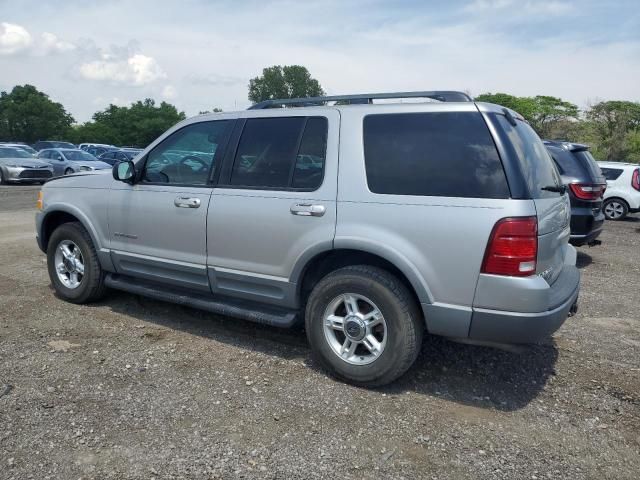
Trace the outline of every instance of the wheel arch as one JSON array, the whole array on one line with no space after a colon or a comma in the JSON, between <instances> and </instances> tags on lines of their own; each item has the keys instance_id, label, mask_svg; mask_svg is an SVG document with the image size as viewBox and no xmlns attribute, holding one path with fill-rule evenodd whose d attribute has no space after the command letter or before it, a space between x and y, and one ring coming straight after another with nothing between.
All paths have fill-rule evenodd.
<instances>
[{"instance_id":1,"label":"wheel arch","mask_svg":"<svg viewBox=\"0 0 640 480\"><path fill-rule=\"evenodd\" d=\"M66 205L57 205L48 209L43 216L41 226L39 230L40 240L43 250L47 250L49 240L54 230L61 225L65 223L78 222L86 229L89 234L96 249L100 251L101 243L98 239L98 236L96 231L89 219L81 212L77 209Z\"/></svg>"},{"instance_id":2,"label":"wheel arch","mask_svg":"<svg viewBox=\"0 0 640 480\"><path fill-rule=\"evenodd\" d=\"M345 246L341 248L333 248L315 252L312 256L299 261L295 268L292 280L297 286L297 295L300 305L304 305L307 297L313 287L319 280L332 271L346 266L363 264L376 266L384 269L395 275L408 289L419 307L421 303L432 303L432 298L429 290L424 281L410 264L405 260L399 260L397 256L378 249Z\"/></svg>"}]
</instances>

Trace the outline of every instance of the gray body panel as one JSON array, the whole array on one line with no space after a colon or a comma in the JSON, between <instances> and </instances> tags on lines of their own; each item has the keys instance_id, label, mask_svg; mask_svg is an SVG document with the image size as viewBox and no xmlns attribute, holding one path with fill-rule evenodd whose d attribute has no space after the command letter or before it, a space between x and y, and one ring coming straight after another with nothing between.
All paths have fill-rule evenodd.
<instances>
[{"instance_id":1,"label":"gray body panel","mask_svg":"<svg viewBox=\"0 0 640 480\"><path fill-rule=\"evenodd\" d=\"M222 298L230 297L293 310L299 308L299 285L304 268L316 255L336 249L353 249L376 255L395 265L409 281L424 312L427 329L433 334L486 341L534 341L560 326L579 293L579 275L575 269L576 251L569 244L569 207L567 195L540 200L526 199L489 199L373 194L367 186L363 146L363 117L375 113L440 112L502 112L502 107L469 102L378 105L261 110L200 116L183 122L170 129L135 159L139 167L148 152L169 135L188 124L208 120L285 116L324 116L330 119L324 180L320 188L314 192L248 189L224 186L186 187L121 183L106 175L82 175L54 181L45 186L45 210L37 216L39 236L44 215L56 207L74 214L86 225L100 250L105 269L128 277L141 278ZM537 275L519 278L480 274L485 250L494 225L503 217L538 216L538 250ZM323 216L292 216L290 207L301 203L325 207ZM178 195L200 199L200 208L176 208L173 202Z\"/></svg>"}]
</instances>

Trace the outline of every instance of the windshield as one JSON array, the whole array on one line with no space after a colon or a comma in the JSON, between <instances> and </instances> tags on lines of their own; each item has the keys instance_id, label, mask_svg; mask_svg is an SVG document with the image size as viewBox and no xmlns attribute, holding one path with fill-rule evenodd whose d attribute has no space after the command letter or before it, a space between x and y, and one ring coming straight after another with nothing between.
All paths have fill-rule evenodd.
<instances>
[{"instance_id":1,"label":"windshield","mask_svg":"<svg viewBox=\"0 0 640 480\"><path fill-rule=\"evenodd\" d=\"M32 147L25 145L21 145L16 147L27 152L31 154L33 154L38 153Z\"/></svg>"},{"instance_id":2,"label":"windshield","mask_svg":"<svg viewBox=\"0 0 640 480\"><path fill-rule=\"evenodd\" d=\"M128 150L124 151L123 149L122 153L129 159L132 159L139 154L142 150L136 151Z\"/></svg>"},{"instance_id":3,"label":"windshield","mask_svg":"<svg viewBox=\"0 0 640 480\"><path fill-rule=\"evenodd\" d=\"M96 157L87 152L80 150L62 150L63 153L67 160L74 161L97 161Z\"/></svg>"},{"instance_id":4,"label":"windshield","mask_svg":"<svg viewBox=\"0 0 640 480\"><path fill-rule=\"evenodd\" d=\"M19 148L7 147L0 147L0 158L33 158L30 154L23 150Z\"/></svg>"}]
</instances>

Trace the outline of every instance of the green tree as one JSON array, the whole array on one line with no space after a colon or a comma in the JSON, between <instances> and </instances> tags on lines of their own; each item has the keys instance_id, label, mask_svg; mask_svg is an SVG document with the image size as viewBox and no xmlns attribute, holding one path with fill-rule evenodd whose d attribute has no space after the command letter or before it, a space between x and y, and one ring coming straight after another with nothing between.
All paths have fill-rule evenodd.
<instances>
[{"instance_id":1,"label":"green tree","mask_svg":"<svg viewBox=\"0 0 640 480\"><path fill-rule=\"evenodd\" d=\"M16 86L8 93L4 91L0 93L0 140L17 141L32 143L38 140L51 139L65 139L74 120L60 103L54 102L44 93L39 91L34 86L28 85Z\"/></svg>"},{"instance_id":2,"label":"green tree","mask_svg":"<svg viewBox=\"0 0 640 480\"><path fill-rule=\"evenodd\" d=\"M504 93L487 93L475 97L476 101L488 102L504 106L513 110L521 114L531 125L542 138L550 138L553 132L558 130L559 126L567 127L569 122L577 120L579 112L578 107L571 103L556 97L546 96L524 97L519 97Z\"/></svg>"},{"instance_id":3,"label":"green tree","mask_svg":"<svg viewBox=\"0 0 640 480\"><path fill-rule=\"evenodd\" d=\"M266 100L284 98L295 98L319 96L324 95L324 91L318 81L312 77L306 67L298 65L283 66L277 65L269 67L263 69L262 75L254 78L250 80L248 97L250 101L255 103Z\"/></svg>"},{"instance_id":4,"label":"green tree","mask_svg":"<svg viewBox=\"0 0 640 480\"><path fill-rule=\"evenodd\" d=\"M180 112L170 103L162 102L158 107L152 99L147 98L143 101L138 101L128 106L121 107L111 104L104 111L96 112L93 116L93 120L77 127L73 131L73 138L76 143L87 142L109 143L117 145L128 145L144 147L176 123L186 118L184 112Z\"/></svg>"},{"instance_id":5,"label":"green tree","mask_svg":"<svg viewBox=\"0 0 640 480\"><path fill-rule=\"evenodd\" d=\"M592 137L597 146L598 158L605 160L627 160L627 157L638 158L640 152L637 138L640 131L640 103L627 101L603 101L592 106L586 113L586 117L592 132Z\"/></svg>"}]
</instances>

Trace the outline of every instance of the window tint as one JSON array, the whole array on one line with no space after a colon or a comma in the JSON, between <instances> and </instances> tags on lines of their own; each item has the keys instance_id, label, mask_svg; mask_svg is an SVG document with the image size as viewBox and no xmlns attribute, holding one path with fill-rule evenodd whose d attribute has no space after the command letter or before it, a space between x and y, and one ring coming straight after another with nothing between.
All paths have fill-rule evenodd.
<instances>
[{"instance_id":1,"label":"window tint","mask_svg":"<svg viewBox=\"0 0 640 480\"><path fill-rule=\"evenodd\" d=\"M606 179L612 181L618 179L623 172L623 170L621 169L607 168L601 168L602 173Z\"/></svg>"},{"instance_id":2,"label":"window tint","mask_svg":"<svg viewBox=\"0 0 640 480\"><path fill-rule=\"evenodd\" d=\"M326 118L309 118L306 123L304 132L298 153L293 174L292 185L293 188L315 189L319 187L322 182L326 151L327 135L328 126Z\"/></svg>"},{"instance_id":3,"label":"window tint","mask_svg":"<svg viewBox=\"0 0 640 480\"><path fill-rule=\"evenodd\" d=\"M366 171L369 188L373 193L410 195L491 198L509 198L509 190L501 162L487 127L479 113L459 112L386 114L366 116L364 120L364 147Z\"/></svg>"},{"instance_id":4,"label":"window tint","mask_svg":"<svg viewBox=\"0 0 640 480\"><path fill-rule=\"evenodd\" d=\"M300 135L305 121L305 117L284 117L282 118L264 118L247 120L239 143L235 158L230 183L234 185L257 187L271 187L288 188L291 168L295 160Z\"/></svg>"},{"instance_id":5,"label":"window tint","mask_svg":"<svg viewBox=\"0 0 640 480\"><path fill-rule=\"evenodd\" d=\"M573 152L574 156L584 165L592 178L595 179L601 176L601 171L591 153L587 150L582 150Z\"/></svg>"},{"instance_id":6,"label":"window tint","mask_svg":"<svg viewBox=\"0 0 640 480\"><path fill-rule=\"evenodd\" d=\"M148 155L143 175L143 181L157 183L183 184L194 185L205 185L215 168L215 157L219 144L224 141L231 121L222 120L191 124L175 132L152 150Z\"/></svg>"},{"instance_id":7,"label":"window tint","mask_svg":"<svg viewBox=\"0 0 640 480\"><path fill-rule=\"evenodd\" d=\"M507 137L510 145L515 151L516 157L520 164L520 169L529 188L532 198L546 198L557 197L559 193L542 190L545 186L558 186L562 184L559 174L545 146L533 129L523 121L517 120L514 127L504 115L496 114L498 123Z\"/></svg>"}]
</instances>

